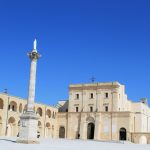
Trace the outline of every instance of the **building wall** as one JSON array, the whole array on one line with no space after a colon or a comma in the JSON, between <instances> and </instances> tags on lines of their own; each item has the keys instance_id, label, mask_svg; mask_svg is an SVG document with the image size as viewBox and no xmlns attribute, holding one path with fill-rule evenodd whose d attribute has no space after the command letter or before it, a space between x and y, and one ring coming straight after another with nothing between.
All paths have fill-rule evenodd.
<instances>
[{"instance_id":1,"label":"building wall","mask_svg":"<svg viewBox=\"0 0 150 150\"><path fill-rule=\"evenodd\" d=\"M110 82L106 83L99 83L85 84L69 85L69 92L68 111L67 113L63 112L58 112L58 129L60 126L64 126L66 132L65 137L71 139L79 138L84 139L88 139L89 129L89 124L91 123L95 126L94 133L94 139L99 140L122 140L122 132L126 131L126 140L133 141L140 143L144 142L144 137L137 140L133 133L140 133L140 137L146 133L147 133L147 138L150 134L150 110L147 104L142 102L135 103L129 100L128 99L125 93L125 87L117 82ZM107 107L109 109L106 109L106 105Z\"/></svg>"},{"instance_id":2,"label":"building wall","mask_svg":"<svg viewBox=\"0 0 150 150\"><path fill-rule=\"evenodd\" d=\"M24 111L25 113L27 101L16 97L5 94L0 94L0 135L3 136L17 136L19 132L20 120L20 116ZM39 118L38 123L38 132L40 132L40 136L43 137L55 137L56 127L56 118L58 110L57 108L41 104L35 103L35 111L37 114Z\"/></svg>"},{"instance_id":3,"label":"building wall","mask_svg":"<svg viewBox=\"0 0 150 150\"><path fill-rule=\"evenodd\" d=\"M59 101L57 107L53 107L37 103L35 103L35 111L39 117L38 124L38 131L41 137L67 138L70 139L89 139L102 140L106 141L113 140L117 141L120 140L128 140L132 142L139 143L150 143L150 110L146 102L147 101L138 102L134 102L130 101L125 93L125 87L117 82L109 82L105 83L79 84L69 86L69 101ZM0 94L0 136L17 136L19 132L20 120L20 115L26 111L26 105L27 101L17 97L12 96L5 94Z\"/></svg>"}]
</instances>

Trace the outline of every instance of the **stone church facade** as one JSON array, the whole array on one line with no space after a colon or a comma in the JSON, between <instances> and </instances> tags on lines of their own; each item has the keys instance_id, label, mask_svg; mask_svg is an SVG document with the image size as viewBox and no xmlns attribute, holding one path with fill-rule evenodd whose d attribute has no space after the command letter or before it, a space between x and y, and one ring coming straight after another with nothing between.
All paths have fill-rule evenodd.
<instances>
[{"instance_id":1,"label":"stone church facade","mask_svg":"<svg viewBox=\"0 0 150 150\"><path fill-rule=\"evenodd\" d=\"M114 141L127 140L136 143L150 144L150 109L148 106L146 99L143 99L139 102L133 102L128 99L125 93L125 86L117 82L107 82L105 83L77 84L73 84L69 86L69 100L65 101L59 101L56 107L49 106L41 104L35 103L35 107L34 109L37 114L39 118L38 123L38 129L37 136L44 137L60 138L77 139L90 139L108 141ZM22 113L26 111L26 100L6 94L2 93L0 96L0 136L19 136L20 116Z\"/></svg>"}]
</instances>

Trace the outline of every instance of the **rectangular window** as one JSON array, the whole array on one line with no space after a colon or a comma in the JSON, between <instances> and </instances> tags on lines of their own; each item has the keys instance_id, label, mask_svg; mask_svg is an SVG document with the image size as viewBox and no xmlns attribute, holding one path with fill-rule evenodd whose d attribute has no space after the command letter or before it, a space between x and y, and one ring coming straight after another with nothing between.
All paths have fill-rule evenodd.
<instances>
[{"instance_id":1,"label":"rectangular window","mask_svg":"<svg viewBox=\"0 0 150 150\"><path fill-rule=\"evenodd\" d=\"M108 93L105 93L105 98L108 98Z\"/></svg>"},{"instance_id":2,"label":"rectangular window","mask_svg":"<svg viewBox=\"0 0 150 150\"><path fill-rule=\"evenodd\" d=\"M94 96L93 97L93 93L92 94L91 92L90 97L92 100Z\"/></svg>"},{"instance_id":3,"label":"rectangular window","mask_svg":"<svg viewBox=\"0 0 150 150\"><path fill-rule=\"evenodd\" d=\"M108 112L108 106L105 106L105 111Z\"/></svg>"},{"instance_id":4,"label":"rectangular window","mask_svg":"<svg viewBox=\"0 0 150 150\"><path fill-rule=\"evenodd\" d=\"M93 107L90 107L90 112L93 112Z\"/></svg>"},{"instance_id":5,"label":"rectangular window","mask_svg":"<svg viewBox=\"0 0 150 150\"><path fill-rule=\"evenodd\" d=\"M79 99L79 94L76 94L76 99Z\"/></svg>"},{"instance_id":6,"label":"rectangular window","mask_svg":"<svg viewBox=\"0 0 150 150\"><path fill-rule=\"evenodd\" d=\"M76 112L78 112L78 107L76 107Z\"/></svg>"}]
</instances>

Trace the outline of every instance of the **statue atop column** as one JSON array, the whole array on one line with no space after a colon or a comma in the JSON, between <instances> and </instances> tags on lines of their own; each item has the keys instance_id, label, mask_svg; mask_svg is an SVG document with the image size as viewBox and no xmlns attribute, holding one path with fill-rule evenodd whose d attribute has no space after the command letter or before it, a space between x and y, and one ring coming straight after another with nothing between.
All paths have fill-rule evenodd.
<instances>
[{"instance_id":1,"label":"statue atop column","mask_svg":"<svg viewBox=\"0 0 150 150\"><path fill-rule=\"evenodd\" d=\"M37 50L37 40L35 38L33 45L34 50Z\"/></svg>"},{"instance_id":2,"label":"statue atop column","mask_svg":"<svg viewBox=\"0 0 150 150\"><path fill-rule=\"evenodd\" d=\"M32 51L28 53L28 55L31 61L30 73L29 84L28 95L27 104L27 108L26 112L22 115L21 114L20 121L20 127L19 138L17 140L18 143L39 143L38 139L37 138L37 134L38 118L34 111L34 106L35 94L36 76L36 69L37 61L41 56L37 51L37 43L36 38L33 43L33 49Z\"/></svg>"}]
</instances>

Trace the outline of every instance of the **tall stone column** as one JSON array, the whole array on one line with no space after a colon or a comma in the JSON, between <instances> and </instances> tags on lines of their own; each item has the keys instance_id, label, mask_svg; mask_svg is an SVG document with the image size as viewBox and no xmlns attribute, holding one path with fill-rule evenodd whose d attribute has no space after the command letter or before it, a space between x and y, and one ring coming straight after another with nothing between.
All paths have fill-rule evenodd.
<instances>
[{"instance_id":1,"label":"tall stone column","mask_svg":"<svg viewBox=\"0 0 150 150\"><path fill-rule=\"evenodd\" d=\"M34 42L34 50L33 48L32 52L28 53L28 55L31 61L30 73L29 86L28 97L27 106L27 110L28 112L32 112L34 111L34 107L35 91L36 75L36 70L37 60L38 60L40 56L41 55L37 53L36 46L36 39Z\"/></svg>"},{"instance_id":2,"label":"tall stone column","mask_svg":"<svg viewBox=\"0 0 150 150\"><path fill-rule=\"evenodd\" d=\"M37 134L38 118L34 111L34 106L35 92L36 74L36 69L37 61L40 57L40 55L37 51L36 47L37 43L35 39L34 44L34 46L32 52L28 53L28 55L31 61L30 73L29 86L28 96L27 103L27 109L25 113L21 115L20 120L20 125L19 138L17 140L18 143L28 143L26 144L33 143L39 143L39 140L37 138Z\"/></svg>"}]
</instances>

